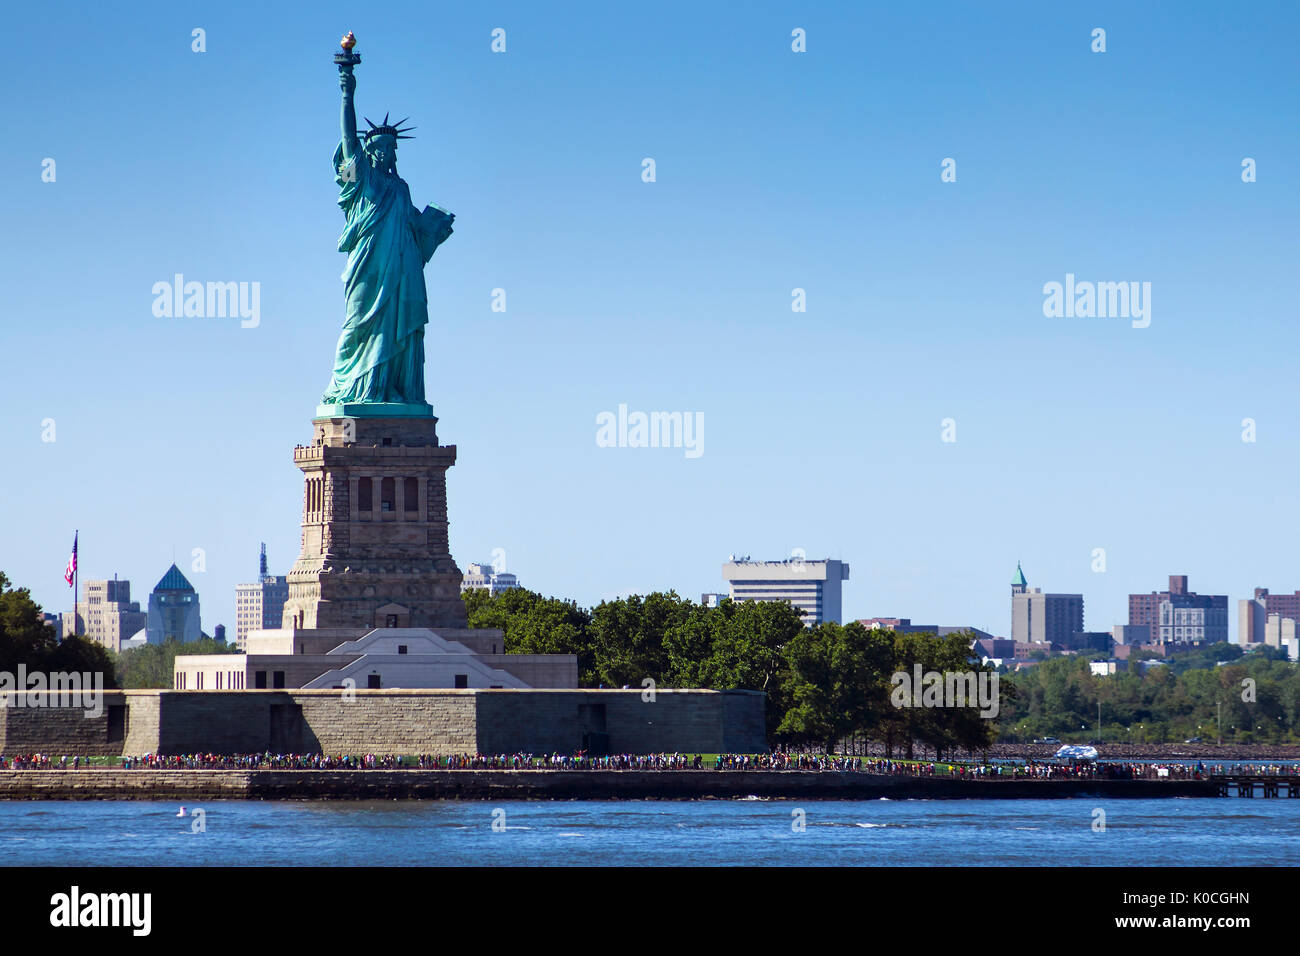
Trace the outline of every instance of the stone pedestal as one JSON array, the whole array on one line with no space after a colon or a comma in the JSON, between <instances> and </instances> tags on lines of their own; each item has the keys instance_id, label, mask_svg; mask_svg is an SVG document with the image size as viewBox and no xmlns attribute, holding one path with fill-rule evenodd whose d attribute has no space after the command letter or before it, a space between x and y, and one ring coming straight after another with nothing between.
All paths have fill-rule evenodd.
<instances>
[{"instance_id":1,"label":"stone pedestal","mask_svg":"<svg viewBox=\"0 0 1300 956\"><path fill-rule=\"evenodd\" d=\"M294 449L294 462L305 474L301 555L288 575L288 595L281 627L296 629L400 627L466 628L466 611L460 596L461 572L449 552L445 471L455 463L456 447L438 445L435 416L319 417L313 420L313 442Z\"/></svg>"}]
</instances>

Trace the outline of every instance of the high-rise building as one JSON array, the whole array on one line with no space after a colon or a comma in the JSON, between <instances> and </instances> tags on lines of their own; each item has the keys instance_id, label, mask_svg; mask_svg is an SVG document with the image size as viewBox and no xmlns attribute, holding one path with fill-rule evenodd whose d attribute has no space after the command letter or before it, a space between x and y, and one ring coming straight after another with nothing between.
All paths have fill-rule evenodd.
<instances>
[{"instance_id":1,"label":"high-rise building","mask_svg":"<svg viewBox=\"0 0 1300 956\"><path fill-rule=\"evenodd\" d=\"M850 566L836 559L810 560L795 558L779 561L752 561L747 558L739 560L733 559L723 565L723 576L728 582L730 600L786 601L800 611L807 626L827 621L841 622L842 582L849 579Z\"/></svg>"},{"instance_id":2,"label":"high-rise building","mask_svg":"<svg viewBox=\"0 0 1300 956\"><path fill-rule=\"evenodd\" d=\"M187 642L196 641L202 637L199 598L192 585L173 563L150 595L146 623L147 643L160 644L168 640Z\"/></svg>"},{"instance_id":3,"label":"high-rise building","mask_svg":"<svg viewBox=\"0 0 1300 956\"><path fill-rule=\"evenodd\" d=\"M1202 595L1189 591L1187 575L1170 575L1167 591L1129 595L1129 625L1149 625L1152 642L1161 645L1184 644L1210 644L1226 642L1228 637L1228 599L1226 595Z\"/></svg>"},{"instance_id":4,"label":"high-rise building","mask_svg":"<svg viewBox=\"0 0 1300 956\"><path fill-rule=\"evenodd\" d=\"M1265 643L1265 631L1269 617L1276 615L1280 618L1300 622L1300 591L1289 594L1271 594L1267 588L1255 588L1253 598L1238 600L1238 643L1245 645Z\"/></svg>"},{"instance_id":5,"label":"high-rise building","mask_svg":"<svg viewBox=\"0 0 1300 956\"><path fill-rule=\"evenodd\" d=\"M1011 585L1012 609L1011 640L1022 643L1055 644L1064 648L1069 645L1073 634L1083 631L1084 603L1082 594L1043 593L1040 588L1029 588L1019 561Z\"/></svg>"},{"instance_id":6,"label":"high-rise building","mask_svg":"<svg viewBox=\"0 0 1300 956\"><path fill-rule=\"evenodd\" d=\"M84 586L84 595L78 604L75 622L82 637L93 641L114 652L120 651L122 643L146 625L147 614L141 610L138 602L132 602L130 598L130 581L114 579L110 580L87 580ZM73 634L74 617L70 612L63 616L65 636Z\"/></svg>"},{"instance_id":7,"label":"high-rise building","mask_svg":"<svg viewBox=\"0 0 1300 956\"><path fill-rule=\"evenodd\" d=\"M493 564L479 563L469 563L462 580L461 589L462 593L469 590L486 590L494 595L504 591L519 587L516 576L508 572L494 570Z\"/></svg>"},{"instance_id":8,"label":"high-rise building","mask_svg":"<svg viewBox=\"0 0 1300 956\"><path fill-rule=\"evenodd\" d=\"M1300 631L1300 626L1294 618L1283 617L1278 614L1270 614L1265 625L1265 636L1264 643L1270 647L1287 649L1289 658L1295 659L1295 649Z\"/></svg>"},{"instance_id":9,"label":"high-rise building","mask_svg":"<svg viewBox=\"0 0 1300 956\"><path fill-rule=\"evenodd\" d=\"M271 575L268 570L266 547L263 542L260 552L258 582L236 585L236 647L245 651L248 633L253 630L278 629L281 625L284 606L288 598L288 587L287 576Z\"/></svg>"}]
</instances>

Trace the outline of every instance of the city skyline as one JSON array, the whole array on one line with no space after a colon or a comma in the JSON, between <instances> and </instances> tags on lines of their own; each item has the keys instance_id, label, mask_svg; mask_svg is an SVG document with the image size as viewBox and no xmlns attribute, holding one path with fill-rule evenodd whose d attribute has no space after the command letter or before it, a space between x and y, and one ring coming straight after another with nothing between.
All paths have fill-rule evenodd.
<instances>
[{"instance_id":1,"label":"city skyline","mask_svg":"<svg viewBox=\"0 0 1300 956\"><path fill-rule=\"evenodd\" d=\"M509 4L485 17L398 2L346 24L374 51L359 107L421 126L400 157L422 194L457 211L457 235L429 269L431 333L443 357L427 384L443 440L461 449L447 488L455 513L449 548L462 568L499 548L531 589L589 605L619 593L720 591L719 561L738 550L778 559L799 550L852 563L843 617L903 616L1009 630L1004 582L1018 559L1046 591L1086 594L1089 628L1125 622L1128 593L1155 590L1174 572L1235 600L1300 582L1281 535L1248 516L1294 506L1300 423L1285 377L1263 373L1261 341L1283 352L1300 336L1284 278L1296 256L1293 125L1295 8L1277 4L1242 22L1115 5L1000 14L954 9L923 24L896 10L801 14L773 6L744 17L668 4L654 22L589 6L563 19ZM204 617L234 628L234 585L249 578L249 554L265 539L282 574L298 550L301 479L282 451L302 441L341 315L329 157L337 142L333 88L305 78L337 40L337 18L266 9L252 28L237 9L184 15L158 3L126 33L111 10L14 12L10 58L26 125L14 164L12 312L43 321L5 323L0 344L12 362L0 558L6 573L51 612L72 610L60 576L76 528L84 577L154 580L174 560L205 600ZM154 287L178 275L200 282L259 283L259 322L156 316ZM1150 283L1147 328L1116 318L1046 317L1043 287L1067 280ZM623 406L707 421L701 451L598 444L598 418ZM111 149L143 114L169 117L169 134ZM113 35L121 66L102 69L103 37ZM437 80L420 66L433 52L447 67ZM491 29L508 31L507 52L491 52ZM793 28L807 30L807 53L791 52ZM1106 53L1090 49L1096 27L1109 31ZM274 111L246 108L272 89ZM1257 163L1258 181L1242 182L1244 159ZM792 312L792 290L806 292L806 312ZM191 50L193 28L205 30L206 51ZM57 161L57 179L42 181L44 159Z\"/></svg>"},{"instance_id":2,"label":"city skyline","mask_svg":"<svg viewBox=\"0 0 1300 956\"><path fill-rule=\"evenodd\" d=\"M1239 612L1245 614L1245 609L1238 607L1238 602L1257 601L1260 592L1275 602L1280 600L1287 602L1280 611L1276 609L1270 610L1269 614L1295 619L1300 623L1300 615L1293 607L1300 598L1300 587L1294 588L1292 593L1286 593L1269 586L1256 586L1240 597L1228 592L1227 625L1229 643L1248 643L1239 632ZM1083 630L1087 632L1109 632L1116 626L1128 626L1132 624L1130 613L1133 598L1158 597L1163 592L1158 588L1154 587L1147 590L1130 591L1126 596L1125 612L1114 621L1089 620L1086 597L1083 606ZM901 618L911 620L927 619L928 610L923 608L921 612L904 614L890 613L861 614L856 612L841 611L839 616L840 623L876 619ZM461 590L488 586L473 575L480 573L492 575L492 566L490 562L468 561L463 563L462 570L468 582ZM732 561L780 564L795 561L815 565L838 559L820 559L808 558L800 552L788 558L759 558L732 556ZM1004 623L986 626L982 623L971 625L998 637L1012 638L1014 619L1014 600L1011 609L1007 611ZM115 573L113 578L83 573L83 592L80 615L84 617L87 613L85 584L113 583L119 577L122 584L129 586L132 577ZM282 580L284 575L278 575L265 564L266 556L264 552L259 555L259 580L265 575L273 582ZM515 582L515 573L502 571L502 575L508 583L498 588L488 588L494 591L523 586ZM253 582L240 582L234 586L236 590L235 608L237 615L239 610L237 602L242 589L253 587ZM72 608L68 607L42 608L49 613L70 616ZM236 634L236 623L217 619L212 626L224 625L229 633ZM695 600L691 591L680 588L673 588L678 595L689 600ZM1169 574L1165 581L1170 584L1174 578L1182 578L1185 588L1188 573ZM1046 596L1071 597L1076 595L1048 592ZM563 594L545 594L542 596L569 599ZM1038 586L1030 579L1027 583L1031 592ZM1022 574L1022 562L1017 562L1016 574ZM649 594L649 590L628 592L630 594ZM1257 625L1261 635L1264 621L1262 617ZM1263 637L1254 637L1255 642L1263 641ZM701 592L706 597L711 596L712 592ZM28 585L15 582L16 586L24 587ZM201 595L201 591L196 587L196 593ZM843 562L847 568L850 562ZM207 603L215 604L215 600Z\"/></svg>"}]
</instances>

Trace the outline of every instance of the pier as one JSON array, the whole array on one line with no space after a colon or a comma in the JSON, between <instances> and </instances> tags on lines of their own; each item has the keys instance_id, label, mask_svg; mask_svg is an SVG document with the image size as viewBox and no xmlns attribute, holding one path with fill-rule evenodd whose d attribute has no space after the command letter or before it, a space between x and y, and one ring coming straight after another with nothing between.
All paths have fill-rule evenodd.
<instances>
[{"instance_id":1,"label":"pier","mask_svg":"<svg viewBox=\"0 0 1300 956\"><path fill-rule=\"evenodd\" d=\"M1300 776L1287 775L1220 774L1209 777L1216 789L1216 795L1222 797L1261 798L1300 798Z\"/></svg>"}]
</instances>

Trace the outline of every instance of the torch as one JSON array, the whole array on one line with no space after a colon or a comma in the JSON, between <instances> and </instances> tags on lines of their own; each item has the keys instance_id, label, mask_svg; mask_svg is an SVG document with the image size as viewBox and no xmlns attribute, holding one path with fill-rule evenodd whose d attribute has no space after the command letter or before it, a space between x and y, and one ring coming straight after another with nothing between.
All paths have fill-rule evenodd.
<instances>
[{"instance_id":1,"label":"torch","mask_svg":"<svg viewBox=\"0 0 1300 956\"><path fill-rule=\"evenodd\" d=\"M338 52L333 55L333 60L342 73L351 73L354 66L361 62L361 55L352 51L356 43L356 38L350 30L339 42L343 52Z\"/></svg>"}]
</instances>

